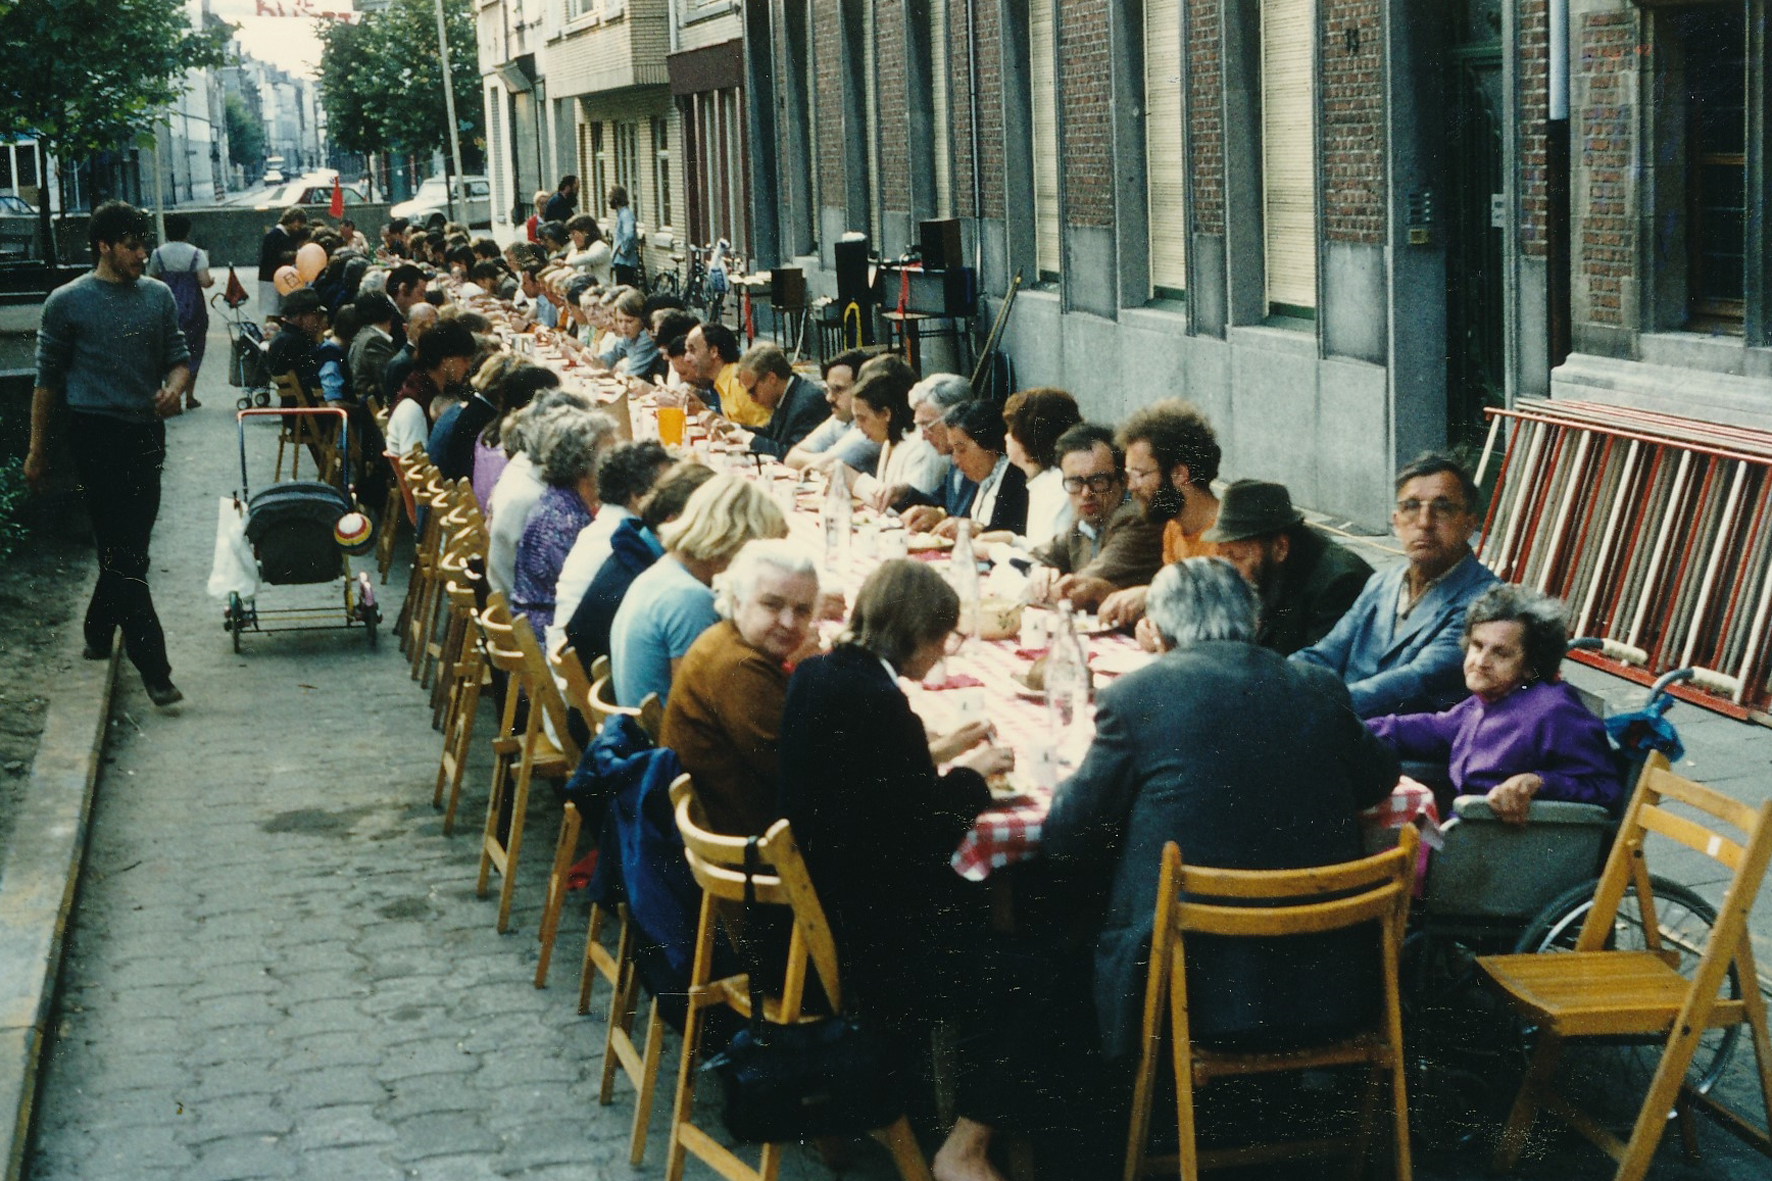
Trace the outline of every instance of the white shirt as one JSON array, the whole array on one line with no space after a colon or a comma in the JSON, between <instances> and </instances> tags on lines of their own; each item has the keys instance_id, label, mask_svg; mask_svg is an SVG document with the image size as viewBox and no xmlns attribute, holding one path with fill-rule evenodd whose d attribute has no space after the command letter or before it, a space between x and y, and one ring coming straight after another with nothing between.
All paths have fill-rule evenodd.
<instances>
[{"instance_id":1,"label":"white shirt","mask_svg":"<svg viewBox=\"0 0 1772 1181\"><path fill-rule=\"evenodd\" d=\"M1068 530L1073 518L1073 506L1062 485L1062 472L1056 467L1047 467L1026 483L1029 501L1025 537L1030 546L1043 546L1054 537Z\"/></svg>"},{"instance_id":2,"label":"white shirt","mask_svg":"<svg viewBox=\"0 0 1772 1181\"><path fill-rule=\"evenodd\" d=\"M505 468L493 490L489 506L490 523L487 562L487 577L490 588L509 596L513 585L516 553L531 511L544 493L546 485L535 465L524 452L519 452Z\"/></svg>"},{"instance_id":3,"label":"white shirt","mask_svg":"<svg viewBox=\"0 0 1772 1181\"><path fill-rule=\"evenodd\" d=\"M889 487L899 484L910 485L926 495L935 493L941 485L949 462L914 428L897 441L883 448L876 470L877 477L882 484Z\"/></svg>"},{"instance_id":4,"label":"white shirt","mask_svg":"<svg viewBox=\"0 0 1772 1181\"><path fill-rule=\"evenodd\" d=\"M975 531L983 531L988 527L1003 480L1004 474L1008 467L1008 458L1001 455L992 470L979 484L967 515L974 523Z\"/></svg>"},{"instance_id":5,"label":"white shirt","mask_svg":"<svg viewBox=\"0 0 1772 1181\"><path fill-rule=\"evenodd\" d=\"M424 411L417 400L408 397L397 404L390 415L386 439L388 449L396 455L405 456L416 446L422 447L426 442L429 434L429 425Z\"/></svg>"},{"instance_id":6,"label":"white shirt","mask_svg":"<svg viewBox=\"0 0 1772 1181\"><path fill-rule=\"evenodd\" d=\"M636 516L622 505L603 504L592 523L581 530L566 558L557 581L553 621L546 630L546 650L553 655L565 642L565 629L589 588L611 553L611 538L620 523Z\"/></svg>"}]
</instances>

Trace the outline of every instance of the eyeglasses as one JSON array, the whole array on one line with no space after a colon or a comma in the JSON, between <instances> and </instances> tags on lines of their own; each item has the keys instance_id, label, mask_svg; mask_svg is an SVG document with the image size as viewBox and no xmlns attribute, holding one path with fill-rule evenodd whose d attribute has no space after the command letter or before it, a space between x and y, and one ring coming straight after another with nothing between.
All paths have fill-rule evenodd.
<instances>
[{"instance_id":1,"label":"eyeglasses","mask_svg":"<svg viewBox=\"0 0 1772 1181\"><path fill-rule=\"evenodd\" d=\"M1395 510L1398 517L1407 519L1418 518L1424 508L1431 520L1441 520L1465 512L1466 508L1462 503L1453 501L1447 498L1437 498L1427 501L1411 498L1396 502Z\"/></svg>"},{"instance_id":2,"label":"eyeglasses","mask_svg":"<svg viewBox=\"0 0 1772 1181\"><path fill-rule=\"evenodd\" d=\"M964 633L956 629L949 632L944 638L944 656L956 656L962 649L967 638Z\"/></svg>"},{"instance_id":3,"label":"eyeglasses","mask_svg":"<svg viewBox=\"0 0 1772 1181\"><path fill-rule=\"evenodd\" d=\"M1120 478L1117 474L1098 474L1087 477L1065 477L1061 482L1064 491L1069 494L1077 494L1083 491L1085 487L1097 494L1105 494L1113 488Z\"/></svg>"}]
</instances>

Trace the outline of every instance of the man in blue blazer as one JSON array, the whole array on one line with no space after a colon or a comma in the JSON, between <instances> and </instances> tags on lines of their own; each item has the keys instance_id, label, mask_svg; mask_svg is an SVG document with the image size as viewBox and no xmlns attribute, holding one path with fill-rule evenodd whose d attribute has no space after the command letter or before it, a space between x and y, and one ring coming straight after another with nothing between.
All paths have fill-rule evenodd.
<instances>
[{"instance_id":1,"label":"man in blue blazer","mask_svg":"<svg viewBox=\"0 0 1772 1181\"><path fill-rule=\"evenodd\" d=\"M1441 711L1467 696L1462 674L1462 622L1468 604L1498 580L1473 554L1468 541L1478 526L1478 491L1470 475L1449 456L1428 452L1404 467L1396 479L1397 501L1392 524L1409 560L1372 577L1350 609L1321 641L1291 656L1291 660L1323 667L1343 678L1361 719L1395 713Z\"/></svg>"}]
</instances>

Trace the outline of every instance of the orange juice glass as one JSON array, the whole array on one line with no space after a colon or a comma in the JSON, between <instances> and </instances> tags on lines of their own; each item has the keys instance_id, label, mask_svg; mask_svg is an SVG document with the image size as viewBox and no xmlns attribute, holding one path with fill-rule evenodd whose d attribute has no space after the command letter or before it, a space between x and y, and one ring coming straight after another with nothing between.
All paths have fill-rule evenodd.
<instances>
[{"instance_id":1,"label":"orange juice glass","mask_svg":"<svg viewBox=\"0 0 1772 1181\"><path fill-rule=\"evenodd\" d=\"M685 418L684 407L660 406L656 409L660 442L668 446L681 445L683 441Z\"/></svg>"}]
</instances>

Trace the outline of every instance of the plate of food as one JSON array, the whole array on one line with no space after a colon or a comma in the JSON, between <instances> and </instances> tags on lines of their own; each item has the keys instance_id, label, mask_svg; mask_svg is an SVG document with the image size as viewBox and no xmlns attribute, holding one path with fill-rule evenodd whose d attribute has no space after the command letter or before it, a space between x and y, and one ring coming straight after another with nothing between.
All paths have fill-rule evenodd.
<instances>
[{"instance_id":1,"label":"plate of food","mask_svg":"<svg viewBox=\"0 0 1772 1181\"><path fill-rule=\"evenodd\" d=\"M908 552L930 552L951 550L955 544L953 539L926 532L911 532L906 535L906 547Z\"/></svg>"}]
</instances>

